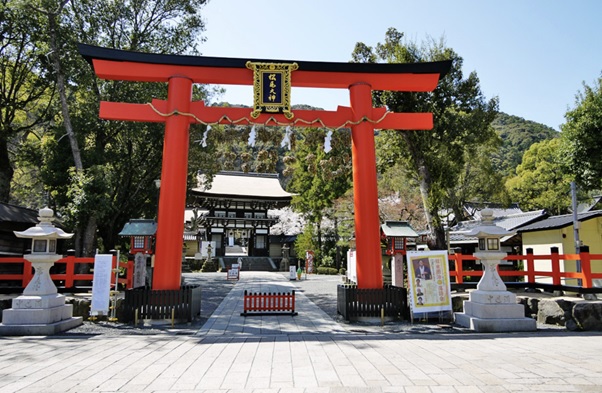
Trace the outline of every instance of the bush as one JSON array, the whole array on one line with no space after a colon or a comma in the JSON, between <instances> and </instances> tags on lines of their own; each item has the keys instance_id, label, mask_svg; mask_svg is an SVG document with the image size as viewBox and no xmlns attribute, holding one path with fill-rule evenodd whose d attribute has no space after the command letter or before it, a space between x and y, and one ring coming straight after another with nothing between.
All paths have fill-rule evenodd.
<instances>
[{"instance_id":1,"label":"bush","mask_svg":"<svg viewBox=\"0 0 602 393\"><path fill-rule=\"evenodd\" d=\"M339 273L338 272L336 268L324 267L318 267L317 270L317 274L331 275L335 275Z\"/></svg>"},{"instance_id":2,"label":"bush","mask_svg":"<svg viewBox=\"0 0 602 393\"><path fill-rule=\"evenodd\" d=\"M344 275L346 274L346 270L345 268L341 268L339 271L339 274Z\"/></svg>"}]
</instances>

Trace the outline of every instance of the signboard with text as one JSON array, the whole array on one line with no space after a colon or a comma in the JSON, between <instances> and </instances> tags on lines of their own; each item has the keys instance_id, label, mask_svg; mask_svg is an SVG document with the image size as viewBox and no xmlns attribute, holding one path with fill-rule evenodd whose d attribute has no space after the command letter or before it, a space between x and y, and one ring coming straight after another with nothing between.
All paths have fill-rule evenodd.
<instances>
[{"instance_id":1,"label":"signboard with text","mask_svg":"<svg viewBox=\"0 0 602 393\"><path fill-rule=\"evenodd\" d=\"M410 307L414 313L452 310L449 274L448 256L446 251L407 251L407 265L409 289Z\"/></svg>"},{"instance_id":2,"label":"signboard with text","mask_svg":"<svg viewBox=\"0 0 602 393\"><path fill-rule=\"evenodd\" d=\"M92 297L90 311L90 315L108 315L110 298L110 292L112 268L112 260L113 256L110 254L96 254L94 260L94 268L92 288Z\"/></svg>"}]
</instances>

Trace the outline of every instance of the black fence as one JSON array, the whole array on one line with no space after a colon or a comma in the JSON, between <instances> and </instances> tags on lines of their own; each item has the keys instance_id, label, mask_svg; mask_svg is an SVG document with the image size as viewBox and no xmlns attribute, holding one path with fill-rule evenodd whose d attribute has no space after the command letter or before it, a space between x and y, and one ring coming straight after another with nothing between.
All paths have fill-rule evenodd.
<instances>
[{"instance_id":1,"label":"black fence","mask_svg":"<svg viewBox=\"0 0 602 393\"><path fill-rule=\"evenodd\" d=\"M153 290L149 288L138 288L125 291L123 321L130 322L134 321L137 310L139 319L171 319L192 321L196 316L200 315L201 305L201 287L197 285L182 286L179 290Z\"/></svg>"},{"instance_id":2,"label":"black fence","mask_svg":"<svg viewBox=\"0 0 602 393\"><path fill-rule=\"evenodd\" d=\"M409 310L407 302L407 289L390 285L386 285L381 289L360 289L355 285L344 284L346 285L338 285L337 292L337 310L343 317L346 321L356 320L362 318L380 318L383 309L385 317L396 319L409 319Z\"/></svg>"}]
</instances>

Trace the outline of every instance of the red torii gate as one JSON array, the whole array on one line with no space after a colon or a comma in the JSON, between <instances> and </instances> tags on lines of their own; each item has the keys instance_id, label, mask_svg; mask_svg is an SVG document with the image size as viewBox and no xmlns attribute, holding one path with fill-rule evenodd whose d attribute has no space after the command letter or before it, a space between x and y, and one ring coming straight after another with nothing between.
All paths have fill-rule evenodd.
<instances>
[{"instance_id":1,"label":"red torii gate","mask_svg":"<svg viewBox=\"0 0 602 393\"><path fill-rule=\"evenodd\" d=\"M181 247L185 206L189 140L189 125L194 122L209 124L254 124L336 128L350 127L352 131L352 153L358 288L383 288L380 247L374 129L424 130L433 128L432 113L395 113L372 107L372 90L381 90L427 92L435 89L440 78L448 72L452 61L400 64L295 62L299 68L290 74L290 85L297 87L334 88L350 89L350 107L338 107L336 111L295 110L291 119L282 113L262 113L254 119L249 108L206 107L203 102L192 102L192 83L253 85L253 71L247 68L248 59L148 54L110 49L79 44L79 52L92 64L97 77L109 80L168 82L168 101L157 100L144 104L101 102L99 116L104 119L152 122L164 122L165 126L155 263L152 289L179 289L181 272ZM283 61L263 60L251 60L262 63L293 63Z\"/></svg>"}]
</instances>

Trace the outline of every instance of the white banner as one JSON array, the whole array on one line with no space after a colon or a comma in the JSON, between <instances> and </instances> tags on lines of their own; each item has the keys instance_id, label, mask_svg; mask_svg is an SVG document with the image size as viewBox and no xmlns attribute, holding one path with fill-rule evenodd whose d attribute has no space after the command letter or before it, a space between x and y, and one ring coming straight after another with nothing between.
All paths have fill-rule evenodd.
<instances>
[{"instance_id":1,"label":"white banner","mask_svg":"<svg viewBox=\"0 0 602 393\"><path fill-rule=\"evenodd\" d=\"M108 315L110 299L110 292L112 268L112 260L113 256L110 254L95 254L94 267L92 293L90 315Z\"/></svg>"},{"instance_id":2,"label":"white banner","mask_svg":"<svg viewBox=\"0 0 602 393\"><path fill-rule=\"evenodd\" d=\"M452 310L448 260L448 255L446 251L407 251L408 270L408 276L410 305L413 313L445 311L446 310Z\"/></svg>"},{"instance_id":3,"label":"white banner","mask_svg":"<svg viewBox=\"0 0 602 393\"><path fill-rule=\"evenodd\" d=\"M357 279L356 258L356 251L354 250L348 250L347 253L347 271L346 273L349 280L357 284Z\"/></svg>"}]
</instances>

